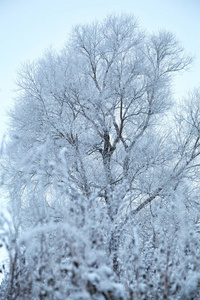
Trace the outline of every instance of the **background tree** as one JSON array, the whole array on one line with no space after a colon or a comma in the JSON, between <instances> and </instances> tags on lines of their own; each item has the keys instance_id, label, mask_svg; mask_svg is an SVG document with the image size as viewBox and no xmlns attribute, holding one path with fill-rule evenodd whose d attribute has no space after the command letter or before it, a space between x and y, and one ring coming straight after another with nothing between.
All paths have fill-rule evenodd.
<instances>
[{"instance_id":1,"label":"background tree","mask_svg":"<svg viewBox=\"0 0 200 300\"><path fill-rule=\"evenodd\" d=\"M175 73L185 70L191 64L192 58L185 55L181 46L171 33L164 31L153 34L143 33L132 16L108 16L103 22L96 22L90 25L80 25L73 28L68 44L58 54L49 49L39 61L25 64L20 71L18 80L19 92L15 107L10 114L11 118L10 142L8 143L4 166L7 189L11 203L16 238L12 252L17 261L10 260L10 266L15 269L8 279L8 297L22 299L22 295L30 295L36 299L62 299L66 297L73 299L133 299L171 297L190 297L198 287L198 249L194 235L185 235L183 227L193 231L199 218L198 206L196 202L199 192L195 182L198 178L199 136L198 106L199 92L195 92L186 108L177 113L173 131L166 124L166 114L172 109L174 100L171 91L172 80ZM27 291L23 288L26 278L24 274L31 278ZM190 286L192 276L196 276L196 285ZM190 252L194 244L196 249L195 253Z\"/></svg>"}]
</instances>

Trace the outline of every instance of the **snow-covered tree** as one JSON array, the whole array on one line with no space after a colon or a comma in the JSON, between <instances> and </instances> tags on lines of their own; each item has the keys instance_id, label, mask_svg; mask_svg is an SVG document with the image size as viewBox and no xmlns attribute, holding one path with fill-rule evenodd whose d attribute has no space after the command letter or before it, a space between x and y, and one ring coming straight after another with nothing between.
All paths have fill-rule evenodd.
<instances>
[{"instance_id":1,"label":"snow-covered tree","mask_svg":"<svg viewBox=\"0 0 200 300\"><path fill-rule=\"evenodd\" d=\"M199 194L198 181L200 145L199 138L199 110L200 91L196 91L185 100L185 106L177 112L174 120L171 113L175 103L172 91L172 83L175 74L187 69L193 59L185 54L180 44L171 33L164 31L152 34L142 31L132 15L108 16L104 21L75 27L66 46L59 52L47 51L41 59L23 65L19 73L18 84L19 89L14 108L10 113L11 121L10 137L4 157L4 179L10 201L13 220L8 234L10 259L10 272L2 286L7 286L7 299L105 299L170 299L188 298L197 295L199 282L199 245L196 227L199 221L198 200Z\"/></svg>"}]
</instances>

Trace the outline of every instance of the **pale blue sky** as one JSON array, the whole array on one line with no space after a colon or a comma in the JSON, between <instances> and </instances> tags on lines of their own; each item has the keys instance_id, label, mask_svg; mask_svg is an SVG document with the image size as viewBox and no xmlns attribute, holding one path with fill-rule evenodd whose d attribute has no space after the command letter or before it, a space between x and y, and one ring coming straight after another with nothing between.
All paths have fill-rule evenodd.
<instances>
[{"instance_id":1,"label":"pale blue sky","mask_svg":"<svg viewBox=\"0 0 200 300\"><path fill-rule=\"evenodd\" d=\"M15 87L16 72L19 68L21 62L28 60L32 60L42 55L45 49L52 45L56 49L60 49L65 42L72 26L78 23L93 21L95 19L100 19L110 13L117 13L124 12L133 13L138 19L142 27L150 31L156 31L160 29L166 29L172 31L182 43L186 50L196 56L196 60L194 66L190 72L180 77L176 81L176 85L175 89L177 97L184 96L185 92L200 84L200 39L199 35L200 29L200 0L117 0L113 1L109 0L75 0L71 1L67 0L0 0L0 139L5 128L4 122L8 122L5 116L5 112L8 107L12 105L12 99L16 94L12 91Z\"/></svg>"}]
</instances>

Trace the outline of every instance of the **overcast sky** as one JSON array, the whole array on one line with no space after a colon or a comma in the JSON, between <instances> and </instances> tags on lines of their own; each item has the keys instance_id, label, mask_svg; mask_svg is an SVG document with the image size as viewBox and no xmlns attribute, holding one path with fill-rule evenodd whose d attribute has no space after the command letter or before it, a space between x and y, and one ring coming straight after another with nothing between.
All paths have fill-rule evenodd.
<instances>
[{"instance_id":1,"label":"overcast sky","mask_svg":"<svg viewBox=\"0 0 200 300\"><path fill-rule=\"evenodd\" d=\"M200 0L116 0L114 1L108 0L10 0L0 0L0 139L5 129L5 125L8 121L5 115L7 110L12 104L12 100L14 96L15 82L17 72L22 62L35 59L41 56L46 48L52 46L56 49L60 49L67 40L68 35L72 26L78 23L89 22L96 19L100 19L110 13L119 13L124 12L133 13L138 19L142 27L150 31L156 31L162 29L166 29L175 33L176 37L181 41L187 52L191 53L196 56L195 64L191 71L177 79L175 89L177 97L185 96L186 91L198 86L200 82L199 74L200 70L200 19L199 15L200 11Z\"/></svg>"}]
</instances>

